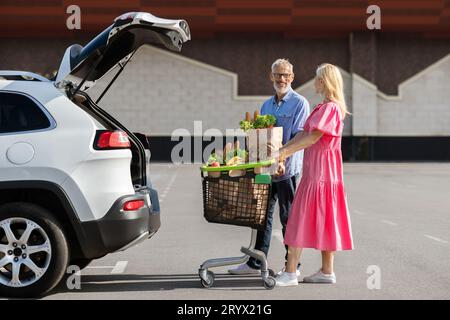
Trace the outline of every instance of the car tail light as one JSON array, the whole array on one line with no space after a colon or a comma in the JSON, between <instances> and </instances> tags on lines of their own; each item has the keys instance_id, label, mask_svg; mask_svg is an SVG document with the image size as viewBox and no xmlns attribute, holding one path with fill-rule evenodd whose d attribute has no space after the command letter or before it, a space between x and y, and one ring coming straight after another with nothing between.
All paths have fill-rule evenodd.
<instances>
[{"instance_id":1,"label":"car tail light","mask_svg":"<svg viewBox=\"0 0 450 320\"><path fill-rule=\"evenodd\" d=\"M124 203L123 208L124 211L134 211L139 209L143 207L145 204L144 200L132 200Z\"/></svg>"},{"instance_id":2,"label":"car tail light","mask_svg":"<svg viewBox=\"0 0 450 320\"><path fill-rule=\"evenodd\" d=\"M97 131L97 133L94 144L94 149L98 150L102 150L121 149L130 147L130 142L128 136L125 132L121 131Z\"/></svg>"}]
</instances>

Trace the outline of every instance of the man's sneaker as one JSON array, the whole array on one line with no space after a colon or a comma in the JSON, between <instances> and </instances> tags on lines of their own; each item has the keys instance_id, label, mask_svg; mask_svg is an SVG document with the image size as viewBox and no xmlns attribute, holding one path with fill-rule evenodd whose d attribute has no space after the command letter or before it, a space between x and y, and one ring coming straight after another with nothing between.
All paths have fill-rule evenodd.
<instances>
[{"instance_id":1,"label":"man's sneaker","mask_svg":"<svg viewBox=\"0 0 450 320\"><path fill-rule=\"evenodd\" d=\"M299 268L297 268L296 273L298 281L301 281L301 272ZM285 272L285 267L283 267L276 275L276 276L280 276L281 274Z\"/></svg>"},{"instance_id":2,"label":"man's sneaker","mask_svg":"<svg viewBox=\"0 0 450 320\"><path fill-rule=\"evenodd\" d=\"M287 286L297 286L298 284L298 280L296 276L293 277L295 278L291 278L291 275L285 272L282 272L281 274L276 277L276 286L284 287Z\"/></svg>"},{"instance_id":3,"label":"man's sneaker","mask_svg":"<svg viewBox=\"0 0 450 320\"><path fill-rule=\"evenodd\" d=\"M228 272L233 275L241 275L256 274L260 274L261 272L260 270L252 268L246 263L244 263L233 269L229 269Z\"/></svg>"},{"instance_id":4,"label":"man's sneaker","mask_svg":"<svg viewBox=\"0 0 450 320\"><path fill-rule=\"evenodd\" d=\"M310 276L306 277L303 278L303 282L308 283L327 283L332 284L336 283L336 278L335 273L329 274L325 274L320 270L314 274Z\"/></svg>"}]
</instances>

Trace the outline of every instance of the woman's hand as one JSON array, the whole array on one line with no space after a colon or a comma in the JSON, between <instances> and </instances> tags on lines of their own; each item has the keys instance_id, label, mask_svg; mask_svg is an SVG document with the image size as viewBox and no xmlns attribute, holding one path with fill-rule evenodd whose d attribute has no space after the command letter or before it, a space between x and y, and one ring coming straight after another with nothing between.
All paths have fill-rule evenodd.
<instances>
[{"instance_id":1,"label":"woman's hand","mask_svg":"<svg viewBox=\"0 0 450 320\"><path fill-rule=\"evenodd\" d=\"M281 176L285 174L285 165L284 161L280 162L279 161L277 169L276 176Z\"/></svg>"},{"instance_id":2,"label":"woman's hand","mask_svg":"<svg viewBox=\"0 0 450 320\"><path fill-rule=\"evenodd\" d=\"M275 157L278 162L284 162L286 159L285 153L285 149L284 146L278 150Z\"/></svg>"}]
</instances>

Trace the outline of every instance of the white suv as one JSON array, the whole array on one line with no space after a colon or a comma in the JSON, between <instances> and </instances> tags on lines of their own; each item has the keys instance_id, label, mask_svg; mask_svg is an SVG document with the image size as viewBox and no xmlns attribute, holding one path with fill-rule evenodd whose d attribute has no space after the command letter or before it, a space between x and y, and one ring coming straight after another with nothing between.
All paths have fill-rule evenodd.
<instances>
[{"instance_id":1,"label":"white suv","mask_svg":"<svg viewBox=\"0 0 450 320\"><path fill-rule=\"evenodd\" d=\"M101 98L138 48L144 44L158 44L179 52L183 43L191 39L187 21L160 19L148 13L127 13L115 19L114 23L85 46L73 45L67 49L55 79L49 80L33 73L17 71L0 71L0 296L15 297L32 297L46 294L61 281L68 265L74 264L82 268L93 260L112 252L123 250L152 236L160 227L159 203L156 191L152 189L148 173L149 147L145 135L133 133L97 105ZM114 70L119 70L96 102L85 92L106 74Z\"/></svg>"}]
</instances>

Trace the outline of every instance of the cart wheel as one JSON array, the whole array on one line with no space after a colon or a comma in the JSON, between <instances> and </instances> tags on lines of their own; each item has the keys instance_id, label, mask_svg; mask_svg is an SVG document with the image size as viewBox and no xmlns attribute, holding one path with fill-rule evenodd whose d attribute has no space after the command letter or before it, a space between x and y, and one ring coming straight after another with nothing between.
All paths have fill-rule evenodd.
<instances>
[{"instance_id":1,"label":"cart wheel","mask_svg":"<svg viewBox=\"0 0 450 320\"><path fill-rule=\"evenodd\" d=\"M213 272L208 270L207 273L207 279L205 279L201 278L201 283L204 288L208 288L212 286L214 282L215 278L214 274Z\"/></svg>"},{"instance_id":2,"label":"cart wheel","mask_svg":"<svg viewBox=\"0 0 450 320\"><path fill-rule=\"evenodd\" d=\"M264 281L264 286L266 289L271 290L275 287L276 283L276 281L274 277L270 276Z\"/></svg>"}]
</instances>

